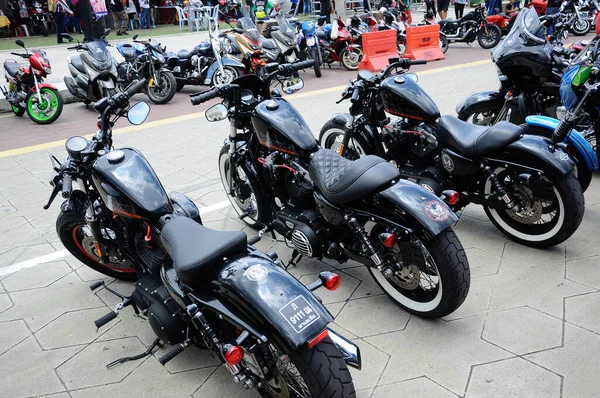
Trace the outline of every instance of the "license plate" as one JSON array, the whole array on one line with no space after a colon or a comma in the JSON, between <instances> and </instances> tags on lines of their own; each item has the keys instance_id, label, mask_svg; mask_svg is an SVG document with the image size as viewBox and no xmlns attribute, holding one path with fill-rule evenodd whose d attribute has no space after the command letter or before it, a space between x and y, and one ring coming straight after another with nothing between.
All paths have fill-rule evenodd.
<instances>
[{"instance_id":1,"label":"license plate","mask_svg":"<svg viewBox=\"0 0 600 398\"><path fill-rule=\"evenodd\" d=\"M307 45L307 46L311 46L311 47L315 45L316 42L315 37L310 37L306 39Z\"/></svg>"},{"instance_id":2,"label":"license plate","mask_svg":"<svg viewBox=\"0 0 600 398\"><path fill-rule=\"evenodd\" d=\"M280 313L298 334L300 333L313 323L320 318L320 316L306 299L304 296L298 296L279 310Z\"/></svg>"}]
</instances>

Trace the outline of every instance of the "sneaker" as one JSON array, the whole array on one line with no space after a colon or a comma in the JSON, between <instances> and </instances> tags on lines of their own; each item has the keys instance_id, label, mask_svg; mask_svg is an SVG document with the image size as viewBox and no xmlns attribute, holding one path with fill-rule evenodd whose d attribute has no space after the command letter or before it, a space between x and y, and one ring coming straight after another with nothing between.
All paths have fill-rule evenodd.
<instances>
[{"instance_id":1,"label":"sneaker","mask_svg":"<svg viewBox=\"0 0 600 398\"><path fill-rule=\"evenodd\" d=\"M156 27L156 25L152 25L152 29L155 29Z\"/></svg>"}]
</instances>

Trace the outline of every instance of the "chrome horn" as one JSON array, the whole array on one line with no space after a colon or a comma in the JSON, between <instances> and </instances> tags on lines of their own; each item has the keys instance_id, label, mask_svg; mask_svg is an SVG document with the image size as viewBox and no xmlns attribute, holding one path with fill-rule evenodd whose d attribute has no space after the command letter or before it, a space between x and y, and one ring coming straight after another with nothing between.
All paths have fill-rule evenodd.
<instances>
[{"instance_id":1,"label":"chrome horn","mask_svg":"<svg viewBox=\"0 0 600 398\"><path fill-rule=\"evenodd\" d=\"M360 351L359 347L347 339L339 335L330 329L328 329L328 334L331 339L340 352L346 364L360 370L362 365Z\"/></svg>"}]
</instances>

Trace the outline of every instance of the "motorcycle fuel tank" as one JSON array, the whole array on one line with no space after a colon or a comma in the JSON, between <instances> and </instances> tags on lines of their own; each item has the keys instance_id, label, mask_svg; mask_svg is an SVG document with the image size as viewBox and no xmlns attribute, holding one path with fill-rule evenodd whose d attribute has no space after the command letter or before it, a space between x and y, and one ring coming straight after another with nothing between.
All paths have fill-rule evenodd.
<instances>
[{"instance_id":1,"label":"motorcycle fuel tank","mask_svg":"<svg viewBox=\"0 0 600 398\"><path fill-rule=\"evenodd\" d=\"M281 98L274 98L264 101L255 107L255 111L252 117L252 123L261 144L270 148L290 154L300 154L304 152L312 152L317 149L317 143L310 129L302 117L294 107L285 100Z\"/></svg>"},{"instance_id":2,"label":"motorcycle fuel tank","mask_svg":"<svg viewBox=\"0 0 600 398\"><path fill-rule=\"evenodd\" d=\"M386 112L390 113L394 115L413 119L433 122L440 117L440 112L435 103L427 93L412 79L401 75L392 76L383 81L381 85L380 93Z\"/></svg>"},{"instance_id":3,"label":"motorcycle fuel tank","mask_svg":"<svg viewBox=\"0 0 600 398\"><path fill-rule=\"evenodd\" d=\"M128 148L114 150L96 160L93 166L93 178L94 184L101 195L108 208L113 212L137 219L150 219L159 217L165 214L172 213L173 209L168 197L160 181L150 165L141 153L134 149Z\"/></svg>"}]
</instances>

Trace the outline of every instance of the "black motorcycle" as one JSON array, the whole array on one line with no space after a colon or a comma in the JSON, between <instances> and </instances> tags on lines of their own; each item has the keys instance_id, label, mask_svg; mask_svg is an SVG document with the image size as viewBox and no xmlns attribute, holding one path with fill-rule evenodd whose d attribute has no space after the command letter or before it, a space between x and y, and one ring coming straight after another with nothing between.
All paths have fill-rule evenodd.
<instances>
[{"instance_id":1,"label":"black motorcycle","mask_svg":"<svg viewBox=\"0 0 600 398\"><path fill-rule=\"evenodd\" d=\"M565 24L570 27L570 31L577 36L583 36L590 32L592 25L592 17L581 9L581 6L578 0L566 0L561 4L560 13L563 17Z\"/></svg>"},{"instance_id":2,"label":"black motorcycle","mask_svg":"<svg viewBox=\"0 0 600 398\"><path fill-rule=\"evenodd\" d=\"M456 212L470 203L481 204L492 223L506 235L517 242L534 247L547 247L561 243L575 232L582 221L584 210L584 197L579 183L573 173L574 163L566 152L545 137L525 136L522 128L504 121L489 128L469 124L449 115L441 116L435 103L418 85L416 75L391 72L408 70L411 65L426 62L395 58L379 75L361 70L357 79L349 84L342 99L351 99L350 114L338 114L328 121L321 130L320 141L323 147L332 148L350 158L359 158L372 153L394 162L398 166L401 177L425 187L438 195L449 189L460 193L451 203ZM386 112L399 118L389 119Z\"/></svg>"},{"instance_id":3,"label":"black motorcycle","mask_svg":"<svg viewBox=\"0 0 600 398\"><path fill-rule=\"evenodd\" d=\"M502 37L502 30L496 25L487 23L485 17L485 8L482 4L478 4L474 10L466 14L461 18L457 20L449 18L445 20L439 21L440 29L440 33L445 35L448 42L459 42L472 43L476 39L481 47L485 49L490 49L498 45Z\"/></svg>"},{"instance_id":4,"label":"black motorcycle","mask_svg":"<svg viewBox=\"0 0 600 398\"><path fill-rule=\"evenodd\" d=\"M554 24L554 19L546 19L542 24L534 9L530 8L521 12L508 36L492 53L492 59L496 65L499 74L500 90L475 93L458 104L456 109L459 119L481 125L492 125L504 121L526 125L532 114L554 118L561 117L565 109L561 104L561 81L572 60L575 50L563 48L560 37L546 38L546 24ZM597 157L591 145L596 139L594 124L598 114L594 107L594 101L585 106L586 111L579 114L575 126L583 134L573 133L567 137L567 150L577 160L576 174L584 191L588 188L592 179L593 159ZM551 137L552 130L527 126L527 133ZM555 26L556 34L561 34L567 26L559 21ZM570 87L569 81L563 91Z\"/></svg>"},{"instance_id":5,"label":"black motorcycle","mask_svg":"<svg viewBox=\"0 0 600 398\"><path fill-rule=\"evenodd\" d=\"M94 322L99 328L117 317L118 312L129 305L147 318L158 338L145 352L133 357L121 358L106 366L110 367L152 354L155 348L168 344L174 347L158 361L164 365L191 345L209 350L231 373L233 379L249 389L255 388L264 396L282 397L327 396L354 397L354 387L345 361L360 369L360 355L357 346L326 328L334 318L311 291L322 286L334 291L340 284L339 275L323 271L316 280L305 287L284 269L275 252L263 253L253 247L261 235L248 239L242 231L221 232L202 227L197 206L181 193L166 194L160 181L142 154L133 148L114 149L112 139L112 128L116 120L126 114L132 124L142 124L149 112L149 106L142 102L129 107L129 97L146 87L146 81L140 81L111 97L100 100L93 106L100 114L98 131L91 140L78 136L66 140L67 158L61 166L54 165L53 191L46 210L59 192L66 198L57 221L57 231L63 245L78 259L92 268L109 276L136 282L131 296L122 295L100 281L89 286L93 291L102 287L122 299L115 309ZM77 180L78 189L73 189L72 180Z\"/></svg>"},{"instance_id":6,"label":"black motorcycle","mask_svg":"<svg viewBox=\"0 0 600 398\"><path fill-rule=\"evenodd\" d=\"M117 66L118 78L117 86L122 89L130 84L134 81L144 79L149 82L145 91L152 102L158 104L166 104L172 99L176 92L177 84L176 80L172 72L166 69L166 60L159 43L153 40L145 41L137 41L138 34L133 37L134 45L126 43L121 43L117 44L117 49L125 60Z\"/></svg>"},{"instance_id":7,"label":"black motorcycle","mask_svg":"<svg viewBox=\"0 0 600 398\"><path fill-rule=\"evenodd\" d=\"M257 75L246 75L229 85L219 86L191 99L194 105L219 97L225 100L206 111L207 120L214 121L230 118L230 134L219 155L219 170L224 188L235 210L251 227L262 227L280 233L294 250L289 265L295 265L302 257L329 258L342 262L352 259L366 265L377 283L398 305L415 314L425 317L440 317L450 314L462 304L469 290L470 272L465 252L452 227L458 218L441 199L419 185L399 178L398 169L377 156L368 156L355 162L343 158L333 151L319 148L313 134L300 114L282 96L278 89L269 90L274 78L286 93L293 93L303 87L302 79L286 77L298 70L311 67L314 61L310 60L293 64L269 65L269 72L262 81Z\"/></svg>"}]
</instances>

